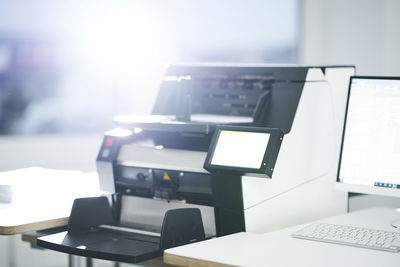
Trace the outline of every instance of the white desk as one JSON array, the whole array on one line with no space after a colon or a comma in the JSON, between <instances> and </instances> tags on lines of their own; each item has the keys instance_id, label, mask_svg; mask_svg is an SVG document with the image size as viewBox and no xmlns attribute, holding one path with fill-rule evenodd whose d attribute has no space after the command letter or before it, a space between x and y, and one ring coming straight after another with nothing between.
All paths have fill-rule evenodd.
<instances>
[{"instance_id":1,"label":"white desk","mask_svg":"<svg viewBox=\"0 0 400 267\"><path fill-rule=\"evenodd\" d=\"M101 194L98 183L98 177L96 173L86 173L78 171L67 171L47 169L43 168L32 167L30 168L22 169L0 173L0 185L5 185L10 186L13 192L11 202L7 203L0 203L0 235L12 235L67 225L69 216L74 199L80 197L97 196Z\"/></svg>"},{"instance_id":2,"label":"white desk","mask_svg":"<svg viewBox=\"0 0 400 267\"><path fill-rule=\"evenodd\" d=\"M394 253L346 246L291 238L290 234L305 226L301 225L270 233L262 234L241 233L166 250L164 254L164 262L170 264L184 266L283 266L303 266L308 267L317 266L348 267L360 266L364 267L375 266L396 267L400 266L400 253ZM391 208L372 208L318 221L347 225L375 228L384 230L399 231L390 226L391 221L400 217L400 213Z\"/></svg>"}]
</instances>

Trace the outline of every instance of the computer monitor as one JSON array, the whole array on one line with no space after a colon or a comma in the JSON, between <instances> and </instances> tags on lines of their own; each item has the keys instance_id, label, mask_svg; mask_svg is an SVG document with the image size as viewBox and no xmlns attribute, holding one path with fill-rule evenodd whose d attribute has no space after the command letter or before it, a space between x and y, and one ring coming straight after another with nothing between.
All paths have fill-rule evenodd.
<instances>
[{"instance_id":1,"label":"computer monitor","mask_svg":"<svg viewBox=\"0 0 400 267\"><path fill-rule=\"evenodd\" d=\"M337 182L337 187L351 192L384 195L400 197L400 77L376 77L354 76L350 80L344 132L343 137Z\"/></svg>"}]
</instances>

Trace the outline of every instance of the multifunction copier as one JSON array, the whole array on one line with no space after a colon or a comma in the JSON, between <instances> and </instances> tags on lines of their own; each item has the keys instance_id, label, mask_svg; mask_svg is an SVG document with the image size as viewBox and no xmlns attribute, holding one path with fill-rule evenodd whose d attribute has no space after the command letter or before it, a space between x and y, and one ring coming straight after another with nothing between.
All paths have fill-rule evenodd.
<instances>
[{"instance_id":1,"label":"multifunction copier","mask_svg":"<svg viewBox=\"0 0 400 267\"><path fill-rule=\"evenodd\" d=\"M356 73L354 66L285 66L218 64L170 65L164 75L151 115L141 116L115 116L116 128L106 132L96 161L101 189L110 193L108 201L98 202L96 207L106 207L110 203L111 216L107 215L107 220L97 222L105 229L142 234L162 239L167 229L165 219L168 212L185 210L189 212L178 214L172 221L177 231L185 228L178 223L190 217L193 210L197 210L199 223L188 223L204 229L204 238L229 234L242 231L261 233L345 212L347 208L347 194L334 189L339 157L339 152L343 130L349 78ZM162 246L157 253L133 252L138 257L113 257L111 252L104 247L111 247L110 242L99 247L86 245L80 247L84 242L81 236L78 242L68 242L68 233L72 238L73 226L60 242L44 237L38 243L42 246L69 253L99 258L135 262L162 255ZM260 167L261 173L244 166L236 170L241 163L237 162L225 168L217 168L230 158L235 162L234 154L236 145L245 151L251 146L263 156ZM239 133L250 137L244 144L240 141L218 146L218 138L224 133L231 140L235 140ZM111 249L117 254L128 254L127 247L133 244L124 242ZM269 135L266 142L248 135L254 132ZM250 158L255 152L241 158L251 165ZM213 168L212 156L216 157L217 167ZM73 221L79 221L80 216L74 216ZM68 251L65 246L75 247Z\"/></svg>"}]
</instances>

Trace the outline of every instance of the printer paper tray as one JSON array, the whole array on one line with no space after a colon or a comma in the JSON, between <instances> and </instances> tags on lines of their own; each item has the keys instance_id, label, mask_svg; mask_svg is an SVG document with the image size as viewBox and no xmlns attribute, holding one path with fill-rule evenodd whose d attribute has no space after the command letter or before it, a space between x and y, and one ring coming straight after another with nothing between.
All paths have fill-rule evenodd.
<instances>
[{"instance_id":1,"label":"printer paper tray","mask_svg":"<svg viewBox=\"0 0 400 267\"><path fill-rule=\"evenodd\" d=\"M108 232L90 232L70 234L66 231L42 237L38 239L37 244L42 247L74 255L107 260L132 263L135 263L162 256L163 250L159 248L159 243L137 240L124 236Z\"/></svg>"}]
</instances>

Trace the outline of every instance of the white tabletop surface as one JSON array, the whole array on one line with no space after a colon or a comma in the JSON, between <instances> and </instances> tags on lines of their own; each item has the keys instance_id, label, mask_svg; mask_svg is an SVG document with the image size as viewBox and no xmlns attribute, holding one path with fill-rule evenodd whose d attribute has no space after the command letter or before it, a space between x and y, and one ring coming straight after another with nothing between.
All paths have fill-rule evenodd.
<instances>
[{"instance_id":1,"label":"white tabletop surface","mask_svg":"<svg viewBox=\"0 0 400 267\"><path fill-rule=\"evenodd\" d=\"M263 234L239 233L223 237L166 250L164 254L164 262L177 265L204 266L223 266L227 265L242 266L305 266L309 267L316 266L352 266L396 266L400 266L400 253L394 253L354 247L311 241L292 238L290 234L305 226L301 225L274 232ZM318 221L346 225L359 226L394 231L400 231L390 226L391 220L400 219L400 213L392 208L372 208Z\"/></svg>"},{"instance_id":2,"label":"white tabletop surface","mask_svg":"<svg viewBox=\"0 0 400 267\"><path fill-rule=\"evenodd\" d=\"M78 171L72 171L58 170L34 167L4 172L0 172L0 186L3 190L1 193L5 195L4 186L10 187L11 195L10 201L3 201L6 199L3 195L0 205L0 235L7 235L16 234L66 225L67 224L72 205L75 198L84 197L97 196L101 194L99 187L97 174L95 172L89 173Z\"/></svg>"}]
</instances>

